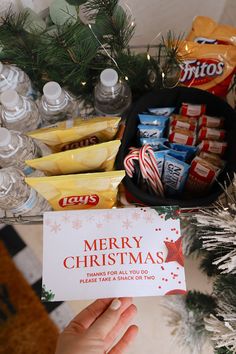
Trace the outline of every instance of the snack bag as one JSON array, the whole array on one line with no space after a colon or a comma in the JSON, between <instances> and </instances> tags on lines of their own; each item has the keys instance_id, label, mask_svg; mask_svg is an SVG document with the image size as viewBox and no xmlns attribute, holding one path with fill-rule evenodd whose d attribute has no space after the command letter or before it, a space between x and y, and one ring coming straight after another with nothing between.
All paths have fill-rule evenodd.
<instances>
[{"instance_id":1,"label":"snack bag","mask_svg":"<svg viewBox=\"0 0 236 354\"><path fill-rule=\"evenodd\" d=\"M193 118L197 118L201 115L205 113L206 109L206 105L204 104L195 104L184 102L183 102L180 109L180 113L184 116L187 116Z\"/></svg>"},{"instance_id":2,"label":"snack bag","mask_svg":"<svg viewBox=\"0 0 236 354\"><path fill-rule=\"evenodd\" d=\"M198 139L199 141L206 140L213 140L221 141L225 139L226 137L226 131L222 129L216 129L212 128L202 127L199 132L198 135Z\"/></svg>"},{"instance_id":3,"label":"snack bag","mask_svg":"<svg viewBox=\"0 0 236 354\"><path fill-rule=\"evenodd\" d=\"M200 152L199 157L208 162L220 168L224 168L224 167L226 163L225 161L221 159L219 155L211 153L204 152Z\"/></svg>"},{"instance_id":4,"label":"snack bag","mask_svg":"<svg viewBox=\"0 0 236 354\"><path fill-rule=\"evenodd\" d=\"M81 118L77 118L73 120L68 120L61 122L59 122L53 125L33 131L26 133L30 136L43 142L52 148L56 152L63 151L96 144L101 142L105 142L113 139L118 131L119 123L121 118L117 117L97 117L93 118L85 119Z\"/></svg>"},{"instance_id":5,"label":"snack bag","mask_svg":"<svg viewBox=\"0 0 236 354\"><path fill-rule=\"evenodd\" d=\"M113 169L115 160L120 144L120 140L114 140L109 142L104 143L62 152L56 153L39 158L31 160L27 160L26 164L31 167L42 171L49 175L55 175L75 173L94 171L110 171Z\"/></svg>"},{"instance_id":6,"label":"snack bag","mask_svg":"<svg viewBox=\"0 0 236 354\"><path fill-rule=\"evenodd\" d=\"M165 127L161 126L147 125L139 124L138 126L139 136L145 138L162 138L164 134Z\"/></svg>"},{"instance_id":7,"label":"snack bag","mask_svg":"<svg viewBox=\"0 0 236 354\"><path fill-rule=\"evenodd\" d=\"M214 128L222 128L224 125L224 118L222 117L215 117L204 115L202 115L199 119L199 128L203 127Z\"/></svg>"},{"instance_id":8,"label":"snack bag","mask_svg":"<svg viewBox=\"0 0 236 354\"><path fill-rule=\"evenodd\" d=\"M191 164L188 180L186 184L186 188L187 192L189 192L193 194L199 195L203 194L210 189L211 186L220 172L220 168L197 156L198 157L195 157Z\"/></svg>"},{"instance_id":9,"label":"snack bag","mask_svg":"<svg viewBox=\"0 0 236 354\"><path fill-rule=\"evenodd\" d=\"M227 142L216 141L204 140L198 145L199 152L208 152L221 155L224 155L225 152L228 144L227 145Z\"/></svg>"},{"instance_id":10,"label":"snack bag","mask_svg":"<svg viewBox=\"0 0 236 354\"><path fill-rule=\"evenodd\" d=\"M236 47L231 45L220 45L200 44L188 41L183 41L180 45L178 54L183 57L184 62L180 64L181 68L180 84L189 87L196 87L200 89L206 90L218 96L225 97L226 95L235 70L236 62Z\"/></svg>"},{"instance_id":11,"label":"snack bag","mask_svg":"<svg viewBox=\"0 0 236 354\"><path fill-rule=\"evenodd\" d=\"M168 142L169 141L165 138L140 138L140 143L142 146L146 144L150 145L153 149L154 150L159 150L164 144Z\"/></svg>"},{"instance_id":12,"label":"snack bag","mask_svg":"<svg viewBox=\"0 0 236 354\"><path fill-rule=\"evenodd\" d=\"M148 111L153 114L159 116L168 116L172 113L174 112L175 108L176 107L159 107L155 108L148 108Z\"/></svg>"},{"instance_id":13,"label":"snack bag","mask_svg":"<svg viewBox=\"0 0 236 354\"><path fill-rule=\"evenodd\" d=\"M177 128L176 129L172 128L171 128L169 132L169 142L174 143L193 146L196 142L196 136L195 132L189 130Z\"/></svg>"},{"instance_id":14,"label":"snack bag","mask_svg":"<svg viewBox=\"0 0 236 354\"><path fill-rule=\"evenodd\" d=\"M168 117L163 115L162 117L160 114L160 116L148 114L138 114L140 122L143 125L152 125L165 127L167 124L169 119L168 118Z\"/></svg>"},{"instance_id":15,"label":"snack bag","mask_svg":"<svg viewBox=\"0 0 236 354\"><path fill-rule=\"evenodd\" d=\"M163 174L162 180L164 184L165 190L165 192L169 195L177 195L181 194L185 185L187 177L188 177L188 173L190 166L186 163L175 158L167 154L165 157L164 169Z\"/></svg>"},{"instance_id":16,"label":"snack bag","mask_svg":"<svg viewBox=\"0 0 236 354\"><path fill-rule=\"evenodd\" d=\"M236 28L228 25L219 24L212 19L208 17L202 16L197 16L194 20L192 24L192 28L191 32L187 36L186 40L204 44L213 44L236 45Z\"/></svg>"},{"instance_id":17,"label":"snack bag","mask_svg":"<svg viewBox=\"0 0 236 354\"><path fill-rule=\"evenodd\" d=\"M47 200L55 211L61 210L94 209L101 209L112 208L116 202L118 186L125 175L125 171L120 171L105 172L86 174L79 174L60 176L25 178L26 183L33 188Z\"/></svg>"},{"instance_id":18,"label":"snack bag","mask_svg":"<svg viewBox=\"0 0 236 354\"><path fill-rule=\"evenodd\" d=\"M183 129L195 131L197 126L197 121L195 118L193 119L186 117L184 117L180 115L174 115L170 117L170 126L174 128L178 128ZM184 118L186 119L183 119Z\"/></svg>"}]
</instances>

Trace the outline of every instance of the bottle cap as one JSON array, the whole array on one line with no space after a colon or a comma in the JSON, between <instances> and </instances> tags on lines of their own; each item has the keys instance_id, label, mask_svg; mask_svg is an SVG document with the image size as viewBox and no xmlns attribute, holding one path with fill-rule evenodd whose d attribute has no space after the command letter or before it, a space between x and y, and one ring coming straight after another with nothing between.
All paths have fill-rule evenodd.
<instances>
[{"instance_id":1,"label":"bottle cap","mask_svg":"<svg viewBox=\"0 0 236 354\"><path fill-rule=\"evenodd\" d=\"M10 89L5 91L0 95L0 101L4 107L9 108L13 108L17 106L19 102L19 96L17 92L14 90Z\"/></svg>"},{"instance_id":2,"label":"bottle cap","mask_svg":"<svg viewBox=\"0 0 236 354\"><path fill-rule=\"evenodd\" d=\"M43 88L43 92L46 99L51 100L57 100L61 95L62 91L61 87L57 82L51 81L47 83L46 83Z\"/></svg>"},{"instance_id":3,"label":"bottle cap","mask_svg":"<svg viewBox=\"0 0 236 354\"><path fill-rule=\"evenodd\" d=\"M118 81L118 76L117 72L113 69L106 69L101 72L100 77L101 82L104 86L111 87L116 85Z\"/></svg>"},{"instance_id":4,"label":"bottle cap","mask_svg":"<svg viewBox=\"0 0 236 354\"><path fill-rule=\"evenodd\" d=\"M0 73L1 73L3 69L3 65L1 61L0 63Z\"/></svg>"},{"instance_id":5,"label":"bottle cap","mask_svg":"<svg viewBox=\"0 0 236 354\"><path fill-rule=\"evenodd\" d=\"M6 146L10 143L11 139L11 133L8 129L4 128L0 128L0 147L2 147Z\"/></svg>"}]
</instances>

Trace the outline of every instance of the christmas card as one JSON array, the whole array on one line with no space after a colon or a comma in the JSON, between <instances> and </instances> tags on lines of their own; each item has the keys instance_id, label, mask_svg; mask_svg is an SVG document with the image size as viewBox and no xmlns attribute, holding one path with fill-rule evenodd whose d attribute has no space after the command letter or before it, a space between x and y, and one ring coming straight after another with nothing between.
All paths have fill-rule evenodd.
<instances>
[{"instance_id":1,"label":"christmas card","mask_svg":"<svg viewBox=\"0 0 236 354\"><path fill-rule=\"evenodd\" d=\"M184 294L186 290L179 217L177 209L172 207L152 208L131 208L100 210L87 210L60 212L48 212L44 214L43 277L43 295L50 301L77 300L93 299L97 298L151 296L175 294Z\"/></svg>"}]
</instances>

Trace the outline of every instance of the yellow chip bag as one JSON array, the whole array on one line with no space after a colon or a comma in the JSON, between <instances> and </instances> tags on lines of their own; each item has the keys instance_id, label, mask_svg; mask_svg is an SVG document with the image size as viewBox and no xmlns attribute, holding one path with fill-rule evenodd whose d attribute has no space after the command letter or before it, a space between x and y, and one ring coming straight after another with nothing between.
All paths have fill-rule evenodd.
<instances>
[{"instance_id":1,"label":"yellow chip bag","mask_svg":"<svg viewBox=\"0 0 236 354\"><path fill-rule=\"evenodd\" d=\"M117 196L118 186L125 175L125 171L102 172L98 173L57 176L28 178L25 178L26 183L33 188L47 200L54 210L67 210L88 209L92 208L99 209L111 208L115 205Z\"/></svg>"},{"instance_id":2,"label":"yellow chip bag","mask_svg":"<svg viewBox=\"0 0 236 354\"><path fill-rule=\"evenodd\" d=\"M236 28L228 25L219 24L212 19L208 17L202 16L197 16L194 20L192 24L192 28L191 32L187 36L186 40L191 41L198 42L196 43L213 44L236 45Z\"/></svg>"},{"instance_id":3,"label":"yellow chip bag","mask_svg":"<svg viewBox=\"0 0 236 354\"><path fill-rule=\"evenodd\" d=\"M109 142L99 144L67 151L56 153L39 158L31 160L27 160L26 164L31 167L42 171L49 175L55 175L75 173L94 171L110 171L113 169L115 160L120 144L120 140L114 140Z\"/></svg>"},{"instance_id":4,"label":"yellow chip bag","mask_svg":"<svg viewBox=\"0 0 236 354\"><path fill-rule=\"evenodd\" d=\"M178 54L183 58L183 62L180 64L181 72L180 83L185 86L190 87L196 87L200 89L206 90L216 95L223 97L227 96L228 89L234 73L236 65L236 47L231 45L220 45L200 44L188 41L183 41L179 46Z\"/></svg>"},{"instance_id":5,"label":"yellow chip bag","mask_svg":"<svg viewBox=\"0 0 236 354\"><path fill-rule=\"evenodd\" d=\"M78 118L72 120L68 120L61 122L59 122L53 125L33 131L26 133L30 136L43 142L52 148L55 152L68 150L91 145L99 143L108 141L114 139L119 127L120 117L96 117L88 119Z\"/></svg>"}]
</instances>

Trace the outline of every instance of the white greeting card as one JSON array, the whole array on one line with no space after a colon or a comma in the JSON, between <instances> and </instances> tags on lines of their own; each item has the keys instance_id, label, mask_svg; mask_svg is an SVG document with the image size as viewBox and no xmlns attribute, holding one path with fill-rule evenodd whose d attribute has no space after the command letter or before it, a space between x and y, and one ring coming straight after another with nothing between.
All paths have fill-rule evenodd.
<instances>
[{"instance_id":1,"label":"white greeting card","mask_svg":"<svg viewBox=\"0 0 236 354\"><path fill-rule=\"evenodd\" d=\"M174 294L182 294L186 292L184 269L179 219L177 209L169 207L160 208L132 208L101 210L87 210L60 212L49 212L44 214L43 279L42 299L47 301L78 300L113 297L140 296L150 296Z\"/></svg>"}]
</instances>

